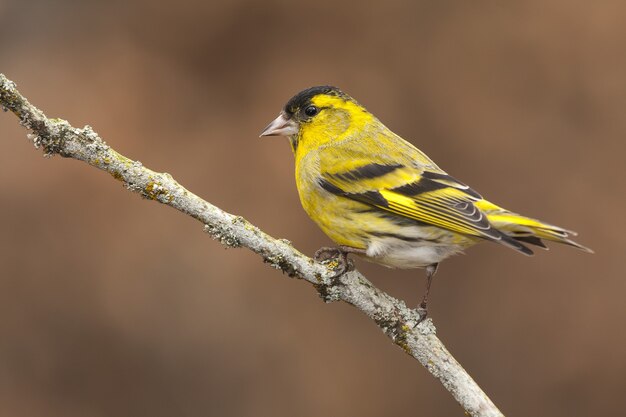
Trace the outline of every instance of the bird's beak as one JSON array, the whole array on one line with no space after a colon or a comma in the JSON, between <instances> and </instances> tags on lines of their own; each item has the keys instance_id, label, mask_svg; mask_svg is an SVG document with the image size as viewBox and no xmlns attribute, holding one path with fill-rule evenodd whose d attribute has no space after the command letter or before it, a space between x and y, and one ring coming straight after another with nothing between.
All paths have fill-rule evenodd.
<instances>
[{"instance_id":1,"label":"bird's beak","mask_svg":"<svg viewBox=\"0 0 626 417\"><path fill-rule=\"evenodd\" d=\"M281 112L279 116L274 120L264 129L260 135L260 137L267 136L290 136L298 134L298 127L296 122L290 119L286 116L284 112Z\"/></svg>"}]
</instances>

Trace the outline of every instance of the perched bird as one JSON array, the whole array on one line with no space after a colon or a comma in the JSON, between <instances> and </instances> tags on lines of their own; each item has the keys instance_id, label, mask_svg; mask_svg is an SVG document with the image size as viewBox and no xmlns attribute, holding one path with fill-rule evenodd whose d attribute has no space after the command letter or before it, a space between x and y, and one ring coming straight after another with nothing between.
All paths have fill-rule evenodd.
<instances>
[{"instance_id":1,"label":"perched bird","mask_svg":"<svg viewBox=\"0 0 626 417\"><path fill-rule=\"evenodd\" d=\"M441 261L482 241L496 242L527 255L533 254L526 243L547 249L541 239L567 244L591 253L591 250L569 239L574 232L511 212L488 201L470 187L450 176L421 151L394 133L352 98L336 87L318 86L301 91L289 100L277 118L264 129L260 136L288 136L295 158L295 174L297 187L304 210L339 247L335 250L345 270L347 253L359 254L368 260L390 267L403 268L426 268L427 278L426 291L419 307L422 318L426 316L428 295L432 279ZM330 248L322 248L315 256L320 258L334 253Z\"/></svg>"}]
</instances>

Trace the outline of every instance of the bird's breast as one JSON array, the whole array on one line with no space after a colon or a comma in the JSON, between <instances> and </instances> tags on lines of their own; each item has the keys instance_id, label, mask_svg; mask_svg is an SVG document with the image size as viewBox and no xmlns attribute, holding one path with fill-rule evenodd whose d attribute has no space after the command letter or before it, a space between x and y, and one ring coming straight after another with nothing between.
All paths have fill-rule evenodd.
<instances>
[{"instance_id":1,"label":"bird's breast","mask_svg":"<svg viewBox=\"0 0 626 417\"><path fill-rule=\"evenodd\" d=\"M367 237L364 231L363 219L359 214L366 206L361 203L329 193L320 186L321 174L319 168L319 162L314 155L309 155L296 162L296 183L302 207L309 216L332 240L338 244L362 249L366 249Z\"/></svg>"}]
</instances>

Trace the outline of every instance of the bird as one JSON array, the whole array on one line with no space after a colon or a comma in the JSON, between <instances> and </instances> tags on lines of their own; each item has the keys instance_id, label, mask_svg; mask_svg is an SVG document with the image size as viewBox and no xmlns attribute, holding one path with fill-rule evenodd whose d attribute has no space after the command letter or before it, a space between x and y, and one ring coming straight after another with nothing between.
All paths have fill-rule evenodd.
<instances>
[{"instance_id":1,"label":"bird","mask_svg":"<svg viewBox=\"0 0 626 417\"><path fill-rule=\"evenodd\" d=\"M433 277L442 261L476 244L486 241L495 242L526 255L534 255L528 244L547 250L544 240L565 244L587 252L592 250L570 239L575 232L515 213L488 201L472 188L449 175L419 149L393 132L364 107L337 87L325 85L305 89L289 99L277 117L262 132L260 136L287 136L295 158L295 180L301 203L306 213L338 247L334 248L323 247L315 253L315 260L339 259L340 273L344 273L348 263L347 254L354 254L376 263L393 268L424 268L426 272L426 288L418 308L420 321L428 315L428 298Z\"/></svg>"}]
</instances>

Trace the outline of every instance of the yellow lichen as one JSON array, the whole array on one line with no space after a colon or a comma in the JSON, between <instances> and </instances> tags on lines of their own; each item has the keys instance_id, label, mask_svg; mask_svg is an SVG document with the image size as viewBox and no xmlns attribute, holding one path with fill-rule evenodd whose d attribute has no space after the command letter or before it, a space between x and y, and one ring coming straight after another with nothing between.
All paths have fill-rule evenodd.
<instances>
[{"instance_id":1,"label":"yellow lichen","mask_svg":"<svg viewBox=\"0 0 626 417\"><path fill-rule=\"evenodd\" d=\"M115 170L116 171L111 171L109 172L111 176L117 180L123 181L123 177L122 175L119 171Z\"/></svg>"},{"instance_id":2,"label":"yellow lichen","mask_svg":"<svg viewBox=\"0 0 626 417\"><path fill-rule=\"evenodd\" d=\"M149 181L145 188L144 193L145 197L154 200L158 200L162 201L162 198L170 199L168 200L171 201L171 197L168 192L159 182L155 181Z\"/></svg>"},{"instance_id":3,"label":"yellow lichen","mask_svg":"<svg viewBox=\"0 0 626 417\"><path fill-rule=\"evenodd\" d=\"M403 349L407 354L411 355L412 353L410 348L408 344L405 340L399 340L397 343L397 345Z\"/></svg>"}]
</instances>

